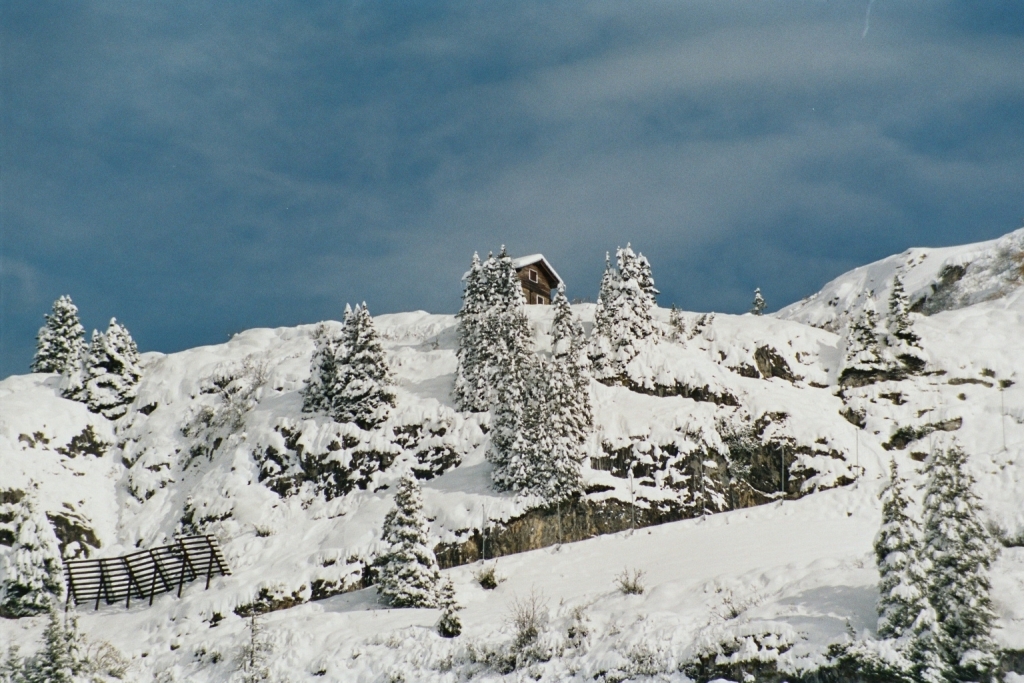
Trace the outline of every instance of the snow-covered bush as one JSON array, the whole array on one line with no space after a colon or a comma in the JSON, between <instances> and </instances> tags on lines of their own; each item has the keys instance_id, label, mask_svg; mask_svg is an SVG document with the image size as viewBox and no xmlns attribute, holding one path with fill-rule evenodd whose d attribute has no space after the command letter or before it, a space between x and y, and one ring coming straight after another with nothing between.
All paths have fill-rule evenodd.
<instances>
[{"instance_id":1,"label":"snow-covered bush","mask_svg":"<svg viewBox=\"0 0 1024 683\"><path fill-rule=\"evenodd\" d=\"M641 595L645 592L646 588L643 581L645 574L644 570L636 569L631 570L625 568L615 579L615 583L620 592L627 595Z\"/></svg>"},{"instance_id":2,"label":"snow-covered bush","mask_svg":"<svg viewBox=\"0 0 1024 683\"><path fill-rule=\"evenodd\" d=\"M74 370L80 366L85 352L84 329L79 320L77 307L73 303L70 297L65 295L58 298L53 304L52 313L45 315L45 325L38 331L36 351L31 366L31 372L48 373L61 373Z\"/></svg>"},{"instance_id":3,"label":"snow-covered bush","mask_svg":"<svg viewBox=\"0 0 1024 683\"><path fill-rule=\"evenodd\" d=\"M13 519L10 525L14 531L14 543L11 549L4 557L4 577L0 592L0 616L14 618L39 614L47 611L54 600L62 601L66 594L58 542L51 523L45 514L30 497L26 496L14 505Z\"/></svg>"},{"instance_id":4,"label":"snow-covered bush","mask_svg":"<svg viewBox=\"0 0 1024 683\"><path fill-rule=\"evenodd\" d=\"M395 507L385 517L382 539L389 545L378 572L378 592L388 604L398 607L432 607L437 605L439 576L437 562L428 537L428 523L422 509L422 496L420 485L411 472L406 472L399 483L395 498Z\"/></svg>"},{"instance_id":5,"label":"snow-covered bush","mask_svg":"<svg viewBox=\"0 0 1024 683\"><path fill-rule=\"evenodd\" d=\"M190 457L209 456L231 435L243 430L246 415L257 405L267 378L268 363L265 358L249 355L239 363L223 363L217 366L212 374L200 383L200 395L205 398L191 407L186 422L181 429L183 435L193 439Z\"/></svg>"}]
</instances>

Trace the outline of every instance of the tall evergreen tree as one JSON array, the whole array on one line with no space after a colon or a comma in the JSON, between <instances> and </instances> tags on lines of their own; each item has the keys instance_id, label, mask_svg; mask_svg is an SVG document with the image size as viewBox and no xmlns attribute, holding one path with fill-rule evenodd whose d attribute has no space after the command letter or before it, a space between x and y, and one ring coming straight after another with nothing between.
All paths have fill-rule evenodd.
<instances>
[{"instance_id":1,"label":"tall evergreen tree","mask_svg":"<svg viewBox=\"0 0 1024 683\"><path fill-rule=\"evenodd\" d=\"M66 594L58 542L51 523L30 497L26 497L16 504L11 524L14 529L14 543L10 551L4 558L4 577L0 598L0 615L14 618L39 614L48 610L53 600L63 600Z\"/></svg>"},{"instance_id":2,"label":"tall evergreen tree","mask_svg":"<svg viewBox=\"0 0 1024 683\"><path fill-rule=\"evenodd\" d=\"M458 324L457 329L459 345L457 354L458 364L453 395L456 405L460 410L470 412L483 412L490 408L493 396L491 379L492 364L492 354L484 339L484 324L486 315L492 304L491 288L487 278L490 268L485 272L479 256L474 253L470 270L466 273L462 307L457 315Z\"/></svg>"},{"instance_id":3,"label":"tall evergreen tree","mask_svg":"<svg viewBox=\"0 0 1024 683\"><path fill-rule=\"evenodd\" d=\"M365 303L346 310L340 357L338 361L339 384L337 392L332 398L332 417L341 422L353 422L365 429L371 429L386 420L395 402L395 395L391 387L393 383L383 347Z\"/></svg>"},{"instance_id":4,"label":"tall evergreen tree","mask_svg":"<svg viewBox=\"0 0 1024 683\"><path fill-rule=\"evenodd\" d=\"M613 303L617 296L619 274L611 265L610 254L606 252L606 262L600 285L595 308L595 321L589 354L591 359L595 375L599 377L603 377L616 373L613 364L613 351L611 341L614 325L614 310Z\"/></svg>"},{"instance_id":5,"label":"tall evergreen tree","mask_svg":"<svg viewBox=\"0 0 1024 683\"><path fill-rule=\"evenodd\" d=\"M877 313L870 295L865 302L861 312L846 334L844 358L839 378L840 384L849 384L855 386L869 383L898 374L898 368L888 348L884 343L885 331L879 325Z\"/></svg>"},{"instance_id":6,"label":"tall evergreen tree","mask_svg":"<svg viewBox=\"0 0 1024 683\"><path fill-rule=\"evenodd\" d=\"M0 662L0 683L29 683L27 668L27 663L20 655L19 647L16 645L11 645L7 649L2 662Z\"/></svg>"},{"instance_id":7,"label":"tall evergreen tree","mask_svg":"<svg viewBox=\"0 0 1024 683\"><path fill-rule=\"evenodd\" d=\"M923 556L929 564L928 601L935 611L936 635L929 648L943 663L947 681L992 681L998 662L996 646L990 634L995 617L990 596L989 570L996 556L996 547L982 519L980 502L973 490L974 479L966 470L966 453L956 444L935 453L927 465L928 480L924 503L924 531Z\"/></svg>"},{"instance_id":8,"label":"tall evergreen tree","mask_svg":"<svg viewBox=\"0 0 1024 683\"><path fill-rule=\"evenodd\" d=\"M623 374L626 364L639 353L638 343L653 336L654 330L651 311L655 304L654 296L657 292L648 260L641 254L637 254L628 246L617 250L617 272L611 270L607 263L595 319L595 334L591 351L596 376L605 379L612 379Z\"/></svg>"},{"instance_id":9,"label":"tall evergreen tree","mask_svg":"<svg viewBox=\"0 0 1024 683\"><path fill-rule=\"evenodd\" d=\"M135 397L142 373L139 364L139 352L127 329L112 318L105 334L94 331L86 372L86 378L83 391L86 403L92 412L99 413L112 420L123 416Z\"/></svg>"},{"instance_id":10,"label":"tall evergreen tree","mask_svg":"<svg viewBox=\"0 0 1024 683\"><path fill-rule=\"evenodd\" d=\"M54 303L51 314L45 315L45 324L37 333L37 348L31 367L31 372L44 373L60 373L77 368L82 362L85 352L84 329L79 321L78 310L68 295L59 297Z\"/></svg>"},{"instance_id":11,"label":"tall evergreen tree","mask_svg":"<svg viewBox=\"0 0 1024 683\"><path fill-rule=\"evenodd\" d=\"M310 365L310 375L303 389L303 412L327 414L331 414L334 399L339 390L340 380L338 355L341 355L342 338L324 323L319 323L313 333L314 349Z\"/></svg>"},{"instance_id":12,"label":"tall evergreen tree","mask_svg":"<svg viewBox=\"0 0 1024 683\"><path fill-rule=\"evenodd\" d=\"M757 316L762 316L766 308L766 303L761 293L760 288L755 288L753 301L750 313Z\"/></svg>"},{"instance_id":13,"label":"tall evergreen tree","mask_svg":"<svg viewBox=\"0 0 1024 683\"><path fill-rule=\"evenodd\" d=\"M905 490L905 481L899 473L894 459L890 465L890 479L882 494L882 523L874 542L876 561L880 577L879 586L880 597L877 606L879 617L877 630L879 637L886 639L905 639L913 637L916 623L929 607L927 600L927 573L921 562L921 533L919 525L909 512L910 503Z\"/></svg>"},{"instance_id":14,"label":"tall evergreen tree","mask_svg":"<svg viewBox=\"0 0 1024 683\"><path fill-rule=\"evenodd\" d=\"M439 572L435 555L429 543L428 522L423 512L422 492L419 484L411 472L406 472L399 482L395 498L395 507L385 517L382 537L389 547L379 571L378 591L388 604L398 607L434 607L437 603Z\"/></svg>"},{"instance_id":15,"label":"tall evergreen tree","mask_svg":"<svg viewBox=\"0 0 1024 683\"><path fill-rule=\"evenodd\" d=\"M886 338L886 342L905 369L911 372L919 372L925 367L924 353L920 345L920 338L914 331L909 309L908 300L900 277L897 273L893 279L888 305L888 313L886 323L888 334Z\"/></svg>"},{"instance_id":16,"label":"tall evergreen tree","mask_svg":"<svg viewBox=\"0 0 1024 683\"><path fill-rule=\"evenodd\" d=\"M492 381L494 389L494 401L487 458L493 465L492 476L497 488L514 488L517 475L509 468L513 466L513 448L523 424L524 410L529 402L528 397L530 379L537 359L533 352L531 331L525 312L525 300L520 282L510 259L503 248L499 257L488 261L485 267L493 292L494 303L486 315L483 338L494 355Z\"/></svg>"}]
</instances>

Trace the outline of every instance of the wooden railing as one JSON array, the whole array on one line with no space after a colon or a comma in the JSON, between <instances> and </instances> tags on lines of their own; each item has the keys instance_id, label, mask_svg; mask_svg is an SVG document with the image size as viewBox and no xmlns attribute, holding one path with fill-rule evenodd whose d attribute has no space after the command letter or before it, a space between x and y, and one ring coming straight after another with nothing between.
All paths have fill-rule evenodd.
<instances>
[{"instance_id":1,"label":"wooden railing","mask_svg":"<svg viewBox=\"0 0 1024 683\"><path fill-rule=\"evenodd\" d=\"M210 536L191 536L178 539L172 544L135 552L121 557L66 561L64 567L68 590L68 601L74 600L75 605L94 603L97 610L102 600L111 605L124 599L126 608L130 607L133 596L141 600L148 599L151 606L155 595L176 590L179 598L185 583L205 576L207 590L214 575L230 575L216 540Z\"/></svg>"}]
</instances>

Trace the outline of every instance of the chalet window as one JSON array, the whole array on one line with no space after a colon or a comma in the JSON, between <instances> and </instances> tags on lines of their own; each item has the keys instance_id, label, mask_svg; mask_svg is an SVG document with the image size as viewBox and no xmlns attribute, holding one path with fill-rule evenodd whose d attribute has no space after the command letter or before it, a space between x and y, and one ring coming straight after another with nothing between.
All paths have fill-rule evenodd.
<instances>
[{"instance_id":1,"label":"chalet window","mask_svg":"<svg viewBox=\"0 0 1024 683\"><path fill-rule=\"evenodd\" d=\"M528 271L528 276L530 281L536 283L538 282L538 274L536 270L530 269Z\"/></svg>"},{"instance_id":2,"label":"chalet window","mask_svg":"<svg viewBox=\"0 0 1024 683\"><path fill-rule=\"evenodd\" d=\"M537 299L537 303L540 304L546 304L547 302L546 298L542 296L538 296Z\"/></svg>"}]
</instances>

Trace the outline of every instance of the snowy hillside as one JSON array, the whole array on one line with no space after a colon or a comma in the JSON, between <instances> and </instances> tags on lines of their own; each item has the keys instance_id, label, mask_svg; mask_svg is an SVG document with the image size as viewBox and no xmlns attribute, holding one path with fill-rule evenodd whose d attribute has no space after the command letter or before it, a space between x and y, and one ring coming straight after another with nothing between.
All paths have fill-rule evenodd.
<instances>
[{"instance_id":1,"label":"snowy hillside","mask_svg":"<svg viewBox=\"0 0 1024 683\"><path fill-rule=\"evenodd\" d=\"M945 248L916 248L855 269L836 278L812 296L784 308L775 314L779 318L797 321L837 332L860 311L867 297L873 298L879 311L884 309L894 275L900 274L914 310L928 315L1002 297L1024 285L1024 227L997 239L985 242Z\"/></svg>"},{"instance_id":2,"label":"snowy hillside","mask_svg":"<svg viewBox=\"0 0 1024 683\"><path fill-rule=\"evenodd\" d=\"M157 598L153 607L113 605L81 610L87 636L111 642L131 659L131 680L227 681L234 675L248 625L243 615L262 610L273 649L273 680L399 681L512 680L623 680L650 675L684 682L707 657L763 662L795 674L821 665L828 643L874 627L877 574L871 544L880 520L878 498L892 457L917 485L922 459L953 437L966 449L991 524L1007 543L993 571L1000 645L1024 651L1024 429L1024 292L1021 270L1024 229L992 242L949 249L913 250L840 276L818 294L771 316L681 313L671 325L669 310L656 309L657 332L629 363L623 382L591 383L595 420L583 472L586 495L555 510L538 499L494 491L486 453L490 415L457 412L451 398L456 362L455 317L417 312L375 317L396 385L396 405L383 425L370 430L303 412L301 390L310 373L314 326L248 330L221 344L168 355L144 353L139 391L125 416L113 422L60 395L58 375L38 373L0 381L0 506L32 496L53 521L65 557L113 557L166 542L179 534L208 533L218 538L233 574ZM436 609L384 609L371 583L383 525L400 475L409 468L421 479L432 541L465 609L463 636L445 641L434 632ZM889 280L898 269L919 311L913 322L927 356L925 371L903 379L840 389L841 329L871 291L883 309ZM532 598L541 623L538 656L525 668L508 673L502 658L512 636L507 618ZM44 618L0 619L0 640L35 649ZM537 351L549 354L553 307L527 309ZM623 570L643 570L644 594L625 595L614 583ZM473 576L495 563L503 583L485 591ZM573 306L589 331L594 319L594 305ZM0 544L8 520L0 507Z\"/></svg>"}]
</instances>

